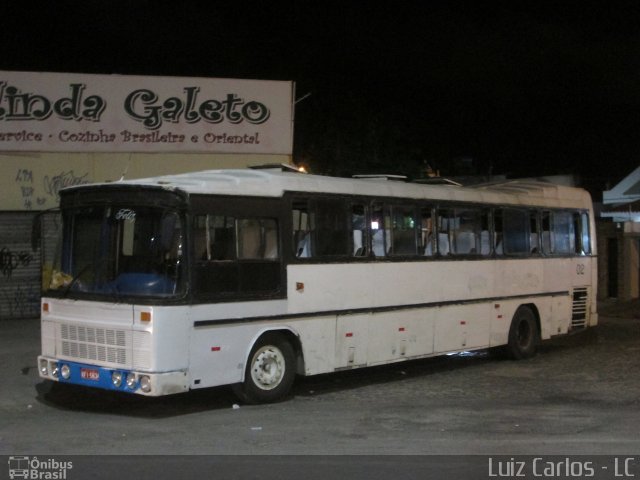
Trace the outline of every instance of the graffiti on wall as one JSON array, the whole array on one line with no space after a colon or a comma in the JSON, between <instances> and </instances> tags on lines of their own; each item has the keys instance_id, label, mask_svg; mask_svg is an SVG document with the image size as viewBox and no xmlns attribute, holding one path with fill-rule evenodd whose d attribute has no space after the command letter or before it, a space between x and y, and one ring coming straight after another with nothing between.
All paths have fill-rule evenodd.
<instances>
[{"instance_id":1,"label":"graffiti on wall","mask_svg":"<svg viewBox=\"0 0 640 480\"><path fill-rule=\"evenodd\" d=\"M25 318L34 317L39 314L40 294L40 284L37 279L25 278L23 273L14 277L14 272L30 267L36 259L31 251L16 250L4 245L0 250L0 318Z\"/></svg>"},{"instance_id":2,"label":"graffiti on wall","mask_svg":"<svg viewBox=\"0 0 640 480\"><path fill-rule=\"evenodd\" d=\"M15 252L7 247L2 247L0 250L0 272L2 276L10 278L14 270L21 266L28 267L33 260L33 256L30 252L24 251Z\"/></svg>"},{"instance_id":3,"label":"graffiti on wall","mask_svg":"<svg viewBox=\"0 0 640 480\"><path fill-rule=\"evenodd\" d=\"M46 174L43 179L45 193L59 201L59 191L63 188L71 186L75 186L89 183L88 177L88 173L80 174L76 174L73 170L69 170L50 177Z\"/></svg>"},{"instance_id":4,"label":"graffiti on wall","mask_svg":"<svg viewBox=\"0 0 640 480\"><path fill-rule=\"evenodd\" d=\"M62 188L90 183L88 172L78 173L71 169L50 175L46 174L40 176L31 169L27 168L18 168L15 177L15 182L19 189L23 205L26 210L41 210L56 207L59 201L59 192Z\"/></svg>"}]
</instances>

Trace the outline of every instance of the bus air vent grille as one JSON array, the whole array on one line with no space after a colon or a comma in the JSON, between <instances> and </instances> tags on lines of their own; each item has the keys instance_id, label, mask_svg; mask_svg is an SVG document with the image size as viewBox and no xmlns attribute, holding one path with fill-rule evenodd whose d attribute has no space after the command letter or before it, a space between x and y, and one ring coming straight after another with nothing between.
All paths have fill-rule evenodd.
<instances>
[{"instance_id":1,"label":"bus air vent grille","mask_svg":"<svg viewBox=\"0 0 640 480\"><path fill-rule=\"evenodd\" d=\"M127 347L130 342L126 331L121 330L74 325L60 324L61 354L66 357L89 360L111 364L122 365L126 365L128 360L127 355Z\"/></svg>"},{"instance_id":2,"label":"bus air vent grille","mask_svg":"<svg viewBox=\"0 0 640 480\"><path fill-rule=\"evenodd\" d=\"M580 287L573 290L573 296L572 317L571 326L572 330L577 329L585 328L587 322L588 300L589 296L587 287Z\"/></svg>"}]
</instances>

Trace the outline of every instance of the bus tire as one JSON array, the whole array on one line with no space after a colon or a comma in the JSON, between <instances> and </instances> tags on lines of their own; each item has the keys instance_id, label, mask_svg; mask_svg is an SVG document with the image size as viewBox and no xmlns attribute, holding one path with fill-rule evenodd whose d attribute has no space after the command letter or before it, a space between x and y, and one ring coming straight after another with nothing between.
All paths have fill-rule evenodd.
<instances>
[{"instance_id":1,"label":"bus tire","mask_svg":"<svg viewBox=\"0 0 640 480\"><path fill-rule=\"evenodd\" d=\"M245 402L250 404L275 402L283 399L289 392L295 378L296 368L295 364L296 358L293 347L283 336L276 333L267 333L258 339L251 351L246 365L244 381L234 386L234 391L239 398Z\"/></svg>"},{"instance_id":2,"label":"bus tire","mask_svg":"<svg viewBox=\"0 0 640 480\"><path fill-rule=\"evenodd\" d=\"M536 353L540 341L540 337L534 312L528 306L520 306L515 313L511 323L508 340L507 348L507 352L511 358L518 360L533 357Z\"/></svg>"}]
</instances>

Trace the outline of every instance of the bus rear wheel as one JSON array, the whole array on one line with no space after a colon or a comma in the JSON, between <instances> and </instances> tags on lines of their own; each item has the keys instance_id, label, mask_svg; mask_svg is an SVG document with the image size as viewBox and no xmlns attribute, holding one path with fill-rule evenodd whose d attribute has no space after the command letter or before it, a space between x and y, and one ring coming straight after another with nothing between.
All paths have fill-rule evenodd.
<instances>
[{"instance_id":1,"label":"bus rear wheel","mask_svg":"<svg viewBox=\"0 0 640 480\"><path fill-rule=\"evenodd\" d=\"M258 340L252 349L246 365L244 381L234 386L234 392L243 401L250 404L275 402L282 399L289 393L295 377L295 354L292 345L281 335L273 333L267 333Z\"/></svg>"},{"instance_id":2,"label":"bus rear wheel","mask_svg":"<svg viewBox=\"0 0 640 480\"><path fill-rule=\"evenodd\" d=\"M507 351L510 357L518 360L532 357L536 354L540 338L535 315L531 308L524 306L520 306L515 313L511 323L507 347Z\"/></svg>"}]
</instances>

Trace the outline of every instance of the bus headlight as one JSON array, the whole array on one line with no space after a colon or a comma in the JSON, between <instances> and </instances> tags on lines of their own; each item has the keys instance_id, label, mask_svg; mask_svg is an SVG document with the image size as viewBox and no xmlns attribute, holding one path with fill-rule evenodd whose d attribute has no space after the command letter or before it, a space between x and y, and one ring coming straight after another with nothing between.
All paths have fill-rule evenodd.
<instances>
[{"instance_id":1,"label":"bus headlight","mask_svg":"<svg viewBox=\"0 0 640 480\"><path fill-rule=\"evenodd\" d=\"M52 363L51 368L51 374L54 378L58 378L59 370L59 368L58 363Z\"/></svg>"},{"instance_id":2,"label":"bus headlight","mask_svg":"<svg viewBox=\"0 0 640 480\"><path fill-rule=\"evenodd\" d=\"M122 373L115 370L112 374L111 381L112 379L112 384L116 387L120 387L122 383L123 377Z\"/></svg>"},{"instance_id":3,"label":"bus headlight","mask_svg":"<svg viewBox=\"0 0 640 480\"><path fill-rule=\"evenodd\" d=\"M69 379L71 371L69 366L65 364L64 363L60 369L60 375L65 379Z\"/></svg>"},{"instance_id":4,"label":"bus headlight","mask_svg":"<svg viewBox=\"0 0 640 480\"><path fill-rule=\"evenodd\" d=\"M139 380L140 384L140 387L143 392L148 393L151 391L151 382L150 377L146 375L142 375Z\"/></svg>"},{"instance_id":5,"label":"bus headlight","mask_svg":"<svg viewBox=\"0 0 640 480\"><path fill-rule=\"evenodd\" d=\"M129 373L126 378L126 383L127 387L131 389L135 389L137 382L136 375L133 373Z\"/></svg>"},{"instance_id":6,"label":"bus headlight","mask_svg":"<svg viewBox=\"0 0 640 480\"><path fill-rule=\"evenodd\" d=\"M48 361L45 359L41 359L40 362L40 371L41 375L46 376L48 375Z\"/></svg>"}]
</instances>

